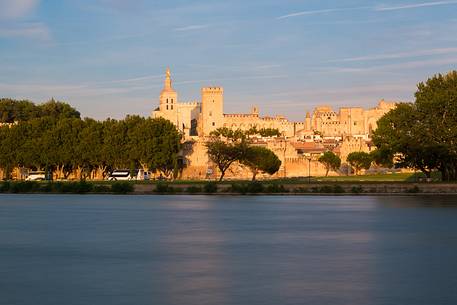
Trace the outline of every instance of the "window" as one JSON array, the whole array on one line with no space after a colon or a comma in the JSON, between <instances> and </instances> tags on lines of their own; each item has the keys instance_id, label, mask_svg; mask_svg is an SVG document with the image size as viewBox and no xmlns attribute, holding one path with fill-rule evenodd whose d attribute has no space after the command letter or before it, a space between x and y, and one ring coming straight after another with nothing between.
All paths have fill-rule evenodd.
<instances>
[{"instance_id":1,"label":"window","mask_svg":"<svg viewBox=\"0 0 457 305\"><path fill-rule=\"evenodd\" d=\"M166 102L167 104L169 101L167 97Z\"/></svg>"},{"instance_id":2,"label":"window","mask_svg":"<svg viewBox=\"0 0 457 305\"><path fill-rule=\"evenodd\" d=\"M171 99L171 103L173 103L173 99Z\"/></svg>"},{"instance_id":3,"label":"window","mask_svg":"<svg viewBox=\"0 0 457 305\"><path fill-rule=\"evenodd\" d=\"M215 126L215 122L212 122L212 126Z\"/></svg>"},{"instance_id":4,"label":"window","mask_svg":"<svg viewBox=\"0 0 457 305\"><path fill-rule=\"evenodd\" d=\"M212 116L212 111L210 111L209 114L209 116Z\"/></svg>"},{"instance_id":5,"label":"window","mask_svg":"<svg viewBox=\"0 0 457 305\"><path fill-rule=\"evenodd\" d=\"M171 110L173 110L173 105L171 105Z\"/></svg>"},{"instance_id":6,"label":"window","mask_svg":"<svg viewBox=\"0 0 457 305\"><path fill-rule=\"evenodd\" d=\"M168 104L166 107L166 110L168 110Z\"/></svg>"}]
</instances>

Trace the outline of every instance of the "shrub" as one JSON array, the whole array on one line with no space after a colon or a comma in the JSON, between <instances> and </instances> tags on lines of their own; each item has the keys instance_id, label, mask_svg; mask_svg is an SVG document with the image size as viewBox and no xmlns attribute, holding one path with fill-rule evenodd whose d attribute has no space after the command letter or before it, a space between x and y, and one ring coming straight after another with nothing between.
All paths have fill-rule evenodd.
<instances>
[{"instance_id":1,"label":"shrub","mask_svg":"<svg viewBox=\"0 0 457 305\"><path fill-rule=\"evenodd\" d=\"M265 189L262 183L257 181L252 181L254 182L244 183L235 183L231 185L231 191L237 193L244 194L251 193L251 194L264 192L266 190Z\"/></svg>"},{"instance_id":2,"label":"shrub","mask_svg":"<svg viewBox=\"0 0 457 305\"><path fill-rule=\"evenodd\" d=\"M186 192L191 194L200 193L202 192L202 188L198 186L190 186L186 188Z\"/></svg>"},{"instance_id":3,"label":"shrub","mask_svg":"<svg viewBox=\"0 0 457 305\"><path fill-rule=\"evenodd\" d=\"M155 192L159 193L160 194L171 193L175 193L177 190L174 188L165 183L157 183L156 186Z\"/></svg>"},{"instance_id":4,"label":"shrub","mask_svg":"<svg viewBox=\"0 0 457 305\"><path fill-rule=\"evenodd\" d=\"M205 193L216 193L218 189L217 183L213 182L208 182L204 184L203 189Z\"/></svg>"},{"instance_id":5,"label":"shrub","mask_svg":"<svg viewBox=\"0 0 457 305\"><path fill-rule=\"evenodd\" d=\"M421 191L419 187L417 186L412 187L414 188L410 188L405 191L407 193L420 193Z\"/></svg>"},{"instance_id":6,"label":"shrub","mask_svg":"<svg viewBox=\"0 0 457 305\"><path fill-rule=\"evenodd\" d=\"M295 188L294 191L296 193L308 193L311 191L307 188L301 187L297 187L299 188Z\"/></svg>"},{"instance_id":7,"label":"shrub","mask_svg":"<svg viewBox=\"0 0 457 305\"><path fill-rule=\"evenodd\" d=\"M283 185L279 184L269 184L271 185L267 185L266 189L265 187L265 192L268 193L288 193L289 191Z\"/></svg>"},{"instance_id":8,"label":"shrub","mask_svg":"<svg viewBox=\"0 0 457 305\"><path fill-rule=\"evenodd\" d=\"M116 194L126 194L132 192L133 192L134 188L132 184L128 182L122 181L115 181L111 186L111 191Z\"/></svg>"},{"instance_id":9,"label":"shrub","mask_svg":"<svg viewBox=\"0 0 457 305\"><path fill-rule=\"evenodd\" d=\"M351 188L351 192L357 194L363 193L363 189L362 186L354 186Z\"/></svg>"},{"instance_id":10,"label":"shrub","mask_svg":"<svg viewBox=\"0 0 457 305\"><path fill-rule=\"evenodd\" d=\"M262 193L264 191L264 187L262 183L257 181L253 181L247 184L247 189L248 193Z\"/></svg>"},{"instance_id":11,"label":"shrub","mask_svg":"<svg viewBox=\"0 0 457 305\"><path fill-rule=\"evenodd\" d=\"M53 187L52 182L49 182L45 184L42 184L39 190L39 191L48 193L52 191L53 189Z\"/></svg>"},{"instance_id":12,"label":"shrub","mask_svg":"<svg viewBox=\"0 0 457 305\"><path fill-rule=\"evenodd\" d=\"M101 184L103 185L94 185L93 190L96 193L110 193L112 190L113 189L108 186L109 185L105 185Z\"/></svg>"},{"instance_id":13,"label":"shrub","mask_svg":"<svg viewBox=\"0 0 457 305\"><path fill-rule=\"evenodd\" d=\"M0 186L0 193L4 193L9 191L11 183L8 181L3 182Z\"/></svg>"},{"instance_id":14,"label":"shrub","mask_svg":"<svg viewBox=\"0 0 457 305\"><path fill-rule=\"evenodd\" d=\"M324 185L326 186L317 187L313 187L312 190L313 193L317 193L332 194L341 193L345 193L345 192L344 188L339 185L329 186L331 185Z\"/></svg>"},{"instance_id":15,"label":"shrub","mask_svg":"<svg viewBox=\"0 0 457 305\"><path fill-rule=\"evenodd\" d=\"M345 192L344 188L339 185L334 185L333 188L333 192L336 193L345 193Z\"/></svg>"},{"instance_id":16,"label":"shrub","mask_svg":"<svg viewBox=\"0 0 457 305\"><path fill-rule=\"evenodd\" d=\"M38 182L34 181L20 181L18 182L14 182L10 184L10 188L9 191L13 193L26 193L31 192L38 191L40 187L40 185Z\"/></svg>"}]
</instances>

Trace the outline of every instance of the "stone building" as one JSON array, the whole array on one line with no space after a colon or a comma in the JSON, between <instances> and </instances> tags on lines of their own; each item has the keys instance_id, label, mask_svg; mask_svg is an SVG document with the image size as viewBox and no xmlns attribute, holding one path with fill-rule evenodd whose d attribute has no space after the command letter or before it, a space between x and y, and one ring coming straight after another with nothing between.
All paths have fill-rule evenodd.
<instances>
[{"instance_id":1,"label":"stone building","mask_svg":"<svg viewBox=\"0 0 457 305\"><path fill-rule=\"evenodd\" d=\"M152 117L162 117L171 121L187 136L208 136L212 130L222 127L236 129L247 130L253 127L262 128L271 128L278 129L286 138L302 138L317 133L326 138L337 137L341 139L347 136L359 137L368 139L377 126L377 120L389 111L395 107L395 103L381 100L375 108L366 110L360 107L346 108L340 108L338 112L333 111L331 107L325 106L316 107L311 115L308 111L303 121L299 122L290 121L283 116L277 115L273 117L267 116L260 116L258 107L252 107L251 113L224 114L224 92L222 87L209 87L201 89L201 102L180 102L177 93L172 86L170 70L167 69L164 87L160 95L158 108L153 111Z\"/></svg>"},{"instance_id":2,"label":"stone building","mask_svg":"<svg viewBox=\"0 0 457 305\"><path fill-rule=\"evenodd\" d=\"M206 138L210 133L218 128L223 127L234 129L248 130L254 127L258 129L267 128L278 129L283 136L278 138L260 139L254 144L267 147L273 151L283 163L276 177L292 177L325 174L325 169L317 160L320 155L327 150L331 150L338 154L344 163L348 154L353 151L370 151L369 143L372 133L377 127L377 121L386 113L395 107L395 103L381 100L376 107L367 110L360 107L340 108L337 113L331 107L325 106L316 107L312 113L307 112L302 122L293 122L281 115L271 116L261 116L257 107L252 107L251 113L224 114L224 90L220 87L207 87L201 89L201 100L197 102L180 102L178 94L172 86L171 73L167 68L164 87L160 94L159 105L152 113L153 118L162 117L174 123L184 136L183 158L186 165L182 178L213 178L208 176L217 174L214 166L207 157L205 144ZM249 177L249 172L241 166L235 164L226 174L227 178Z\"/></svg>"}]
</instances>

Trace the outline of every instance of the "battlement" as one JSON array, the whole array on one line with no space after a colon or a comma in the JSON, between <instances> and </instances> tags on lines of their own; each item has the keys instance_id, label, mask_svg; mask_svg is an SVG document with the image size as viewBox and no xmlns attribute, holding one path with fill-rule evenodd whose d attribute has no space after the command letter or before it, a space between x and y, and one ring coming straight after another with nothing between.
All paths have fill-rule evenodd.
<instances>
[{"instance_id":1,"label":"battlement","mask_svg":"<svg viewBox=\"0 0 457 305\"><path fill-rule=\"evenodd\" d=\"M223 93L223 88L221 87L205 87L201 89L202 93L214 93L212 94L217 93L215 94Z\"/></svg>"},{"instance_id":2,"label":"battlement","mask_svg":"<svg viewBox=\"0 0 457 305\"><path fill-rule=\"evenodd\" d=\"M194 107L199 105L199 102L197 101L190 101L188 102L181 102L180 101L179 106L192 106Z\"/></svg>"}]
</instances>

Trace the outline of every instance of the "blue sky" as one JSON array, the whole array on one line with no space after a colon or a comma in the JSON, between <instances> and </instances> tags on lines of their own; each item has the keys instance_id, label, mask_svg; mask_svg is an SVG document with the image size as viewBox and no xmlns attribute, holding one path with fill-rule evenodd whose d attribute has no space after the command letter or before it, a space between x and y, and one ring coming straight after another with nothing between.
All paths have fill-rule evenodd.
<instances>
[{"instance_id":1,"label":"blue sky","mask_svg":"<svg viewBox=\"0 0 457 305\"><path fill-rule=\"evenodd\" d=\"M318 105L372 107L379 99L412 101L417 83L436 73L444 73L457 67L457 1L409 0L364 1L348 0L211 0L130 1L126 0L0 0L0 97L28 98L39 103L52 97L71 103L84 115L100 119L108 117L121 118L128 114L148 115L157 105L166 67L170 66L175 87L182 101L199 100L201 86L223 86L225 90L225 113L248 112L252 105L258 105L263 115L282 114L294 120L302 120L306 112Z\"/></svg>"}]
</instances>

